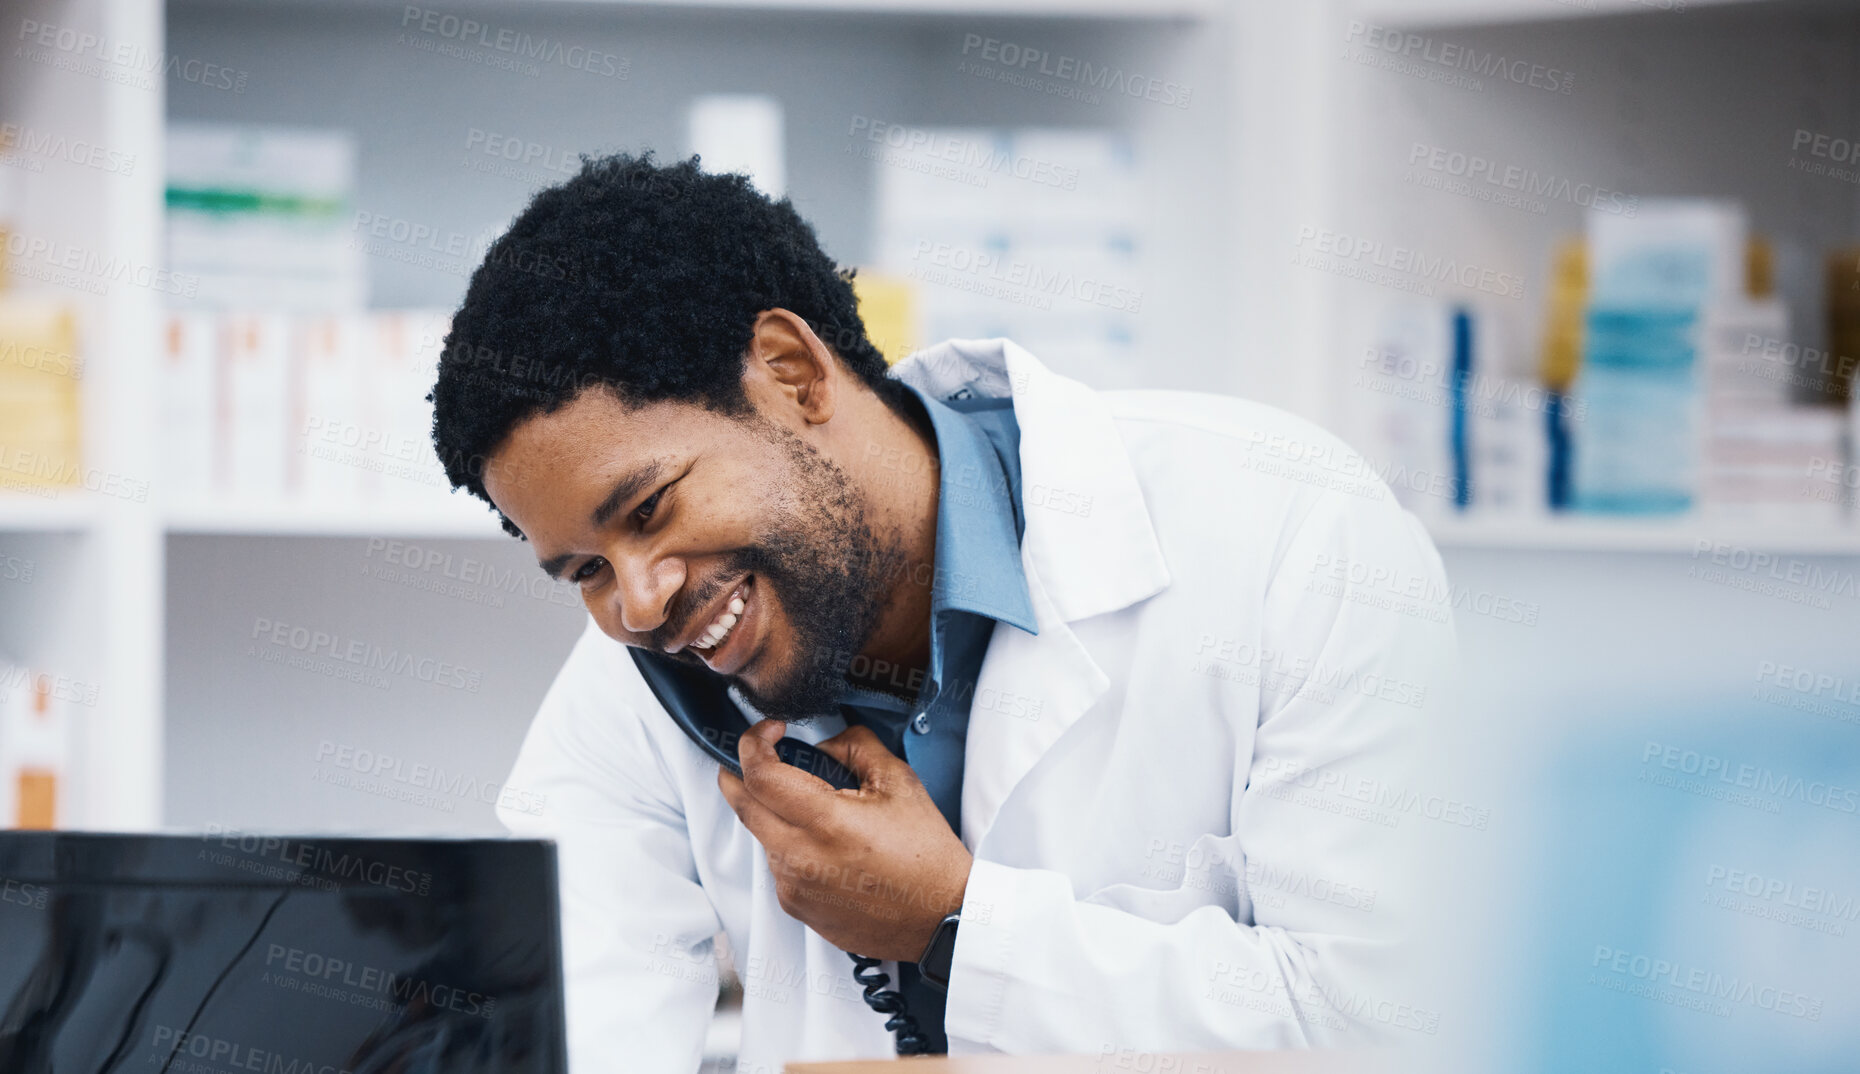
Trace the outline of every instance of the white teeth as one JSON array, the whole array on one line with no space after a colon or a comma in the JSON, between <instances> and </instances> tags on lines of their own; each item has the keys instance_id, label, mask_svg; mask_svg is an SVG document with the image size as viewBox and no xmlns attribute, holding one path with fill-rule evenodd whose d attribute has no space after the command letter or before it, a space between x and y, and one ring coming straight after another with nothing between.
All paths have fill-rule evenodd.
<instances>
[{"instance_id":1,"label":"white teeth","mask_svg":"<svg viewBox=\"0 0 1860 1074\"><path fill-rule=\"evenodd\" d=\"M716 617L716 621L704 629L692 643L693 650L712 650L719 646L740 621L745 604L741 597L729 597L729 611Z\"/></svg>"},{"instance_id":2,"label":"white teeth","mask_svg":"<svg viewBox=\"0 0 1860 1074\"><path fill-rule=\"evenodd\" d=\"M692 643L693 647L704 650L712 649L723 642L737 623L745 608L745 601L739 597L732 597L728 604L728 610L702 632Z\"/></svg>"}]
</instances>

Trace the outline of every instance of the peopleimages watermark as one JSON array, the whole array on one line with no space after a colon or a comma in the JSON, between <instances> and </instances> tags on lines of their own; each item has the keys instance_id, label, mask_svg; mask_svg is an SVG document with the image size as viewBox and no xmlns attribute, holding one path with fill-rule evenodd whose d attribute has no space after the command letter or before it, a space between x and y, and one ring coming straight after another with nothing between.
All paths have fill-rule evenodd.
<instances>
[{"instance_id":1,"label":"peopleimages watermark","mask_svg":"<svg viewBox=\"0 0 1860 1074\"><path fill-rule=\"evenodd\" d=\"M1860 896L1839 893L1816 885L1798 885L1792 880L1719 864L1711 864L1706 873L1707 904L1760 919L1835 936L1847 935L1845 922L1860 921Z\"/></svg>"},{"instance_id":2,"label":"peopleimages watermark","mask_svg":"<svg viewBox=\"0 0 1860 1074\"><path fill-rule=\"evenodd\" d=\"M149 482L113 472L82 466L68 456L35 452L0 443L0 487L28 493L46 499L57 499L61 492L80 488L87 493L141 503L148 502Z\"/></svg>"},{"instance_id":3,"label":"peopleimages watermark","mask_svg":"<svg viewBox=\"0 0 1860 1074\"><path fill-rule=\"evenodd\" d=\"M438 804L438 808L451 813L454 803L446 799L471 799L500 808L532 815L541 815L546 805L546 796L475 777L424 762L411 762L390 754L325 739L321 741L316 752L316 764L350 773L364 781L385 781L407 792L333 779L319 769L313 778L318 782L351 786L355 789L385 797L412 800L427 791L426 797L414 804Z\"/></svg>"},{"instance_id":4,"label":"peopleimages watermark","mask_svg":"<svg viewBox=\"0 0 1860 1074\"><path fill-rule=\"evenodd\" d=\"M950 502L959 502L969 506L987 506L997 498L1011 495L1006 476L998 467L964 464L954 470L942 467L939 459L920 455L899 447L883 445L869 440L863 451L864 458L893 473L910 476L934 474L940 489ZM1095 497L1080 490L1034 482L1021 490L1022 507L1036 507L1064 515L1089 517L1094 509Z\"/></svg>"},{"instance_id":5,"label":"peopleimages watermark","mask_svg":"<svg viewBox=\"0 0 1860 1074\"><path fill-rule=\"evenodd\" d=\"M244 93L249 72L206 61L174 55L130 41L113 40L97 32L27 18L21 20L13 56L47 66L145 90L153 90L157 84L153 77L156 73L205 88Z\"/></svg>"},{"instance_id":6,"label":"peopleimages watermark","mask_svg":"<svg viewBox=\"0 0 1860 1074\"><path fill-rule=\"evenodd\" d=\"M948 165L953 171L934 173L985 187L990 176L1006 176L1062 190L1076 190L1080 176L1080 169L1008 151L1000 140L973 138L957 132L931 130L854 114L846 137L900 152L871 158L900 167Z\"/></svg>"},{"instance_id":7,"label":"peopleimages watermark","mask_svg":"<svg viewBox=\"0 0 1860 1074\"><path fill-rule=\"evenodd\" d=\"M1764 766L1740 762L1707 752L1649 740L1643 745L1642 768L1637 780L1774 813L1779 811L1778 802L1791 801L1847 815L1860 814L1860 789L1820 780L1806 779Z\"/></svg>"},{"instance_id":8,"label":"peopleimages watermark","mask_svg":"<svg viewBox=\"0 0 1860 1074\"><path fill-rule=\"evenodd\" d=\"M32 670L23 664L2 664L0 668L0 689L9 692L28 692L45 695L51 699L91 707L96 707L100 693L99 685L72 678L63 674Z\"/></svg>"},{"instance_id":9,"label":"peopleimages watermark","mask_svg":"<svg viewBox=\"0 0 1860 1074\"><path fill-rule=\"evenodd\" d=\"M1696 540L1692 554L1693 564L1688 565L1687 576L1712 583L1823 610L1830 610L1833 606L1830 597L1860 598L1860 584L1852 571L1830 569L1799 559L1779 556L1767 551L1702 538Z\"/></svg>"},{"instance_id":10,"label":"peopleimages watermark","mask_svg":"<svg viewBox=\"0 0 1860 1074\"><path fill-rule=\"evenodd\" d=\"M1140 312L1143 290L1073 272L1069 269L1057 269L983 249L929 240L919 240L912 251L912 265L906 274L917 279L1044 310L1052 310L1054 297L1071 299L1084 304L1131 314Z\"/></svg>"},{"instance_id":11,"label":"peopleimages watermark","mask_svg":"<svg viewBox=\"0 0 1860 1074\"><path fill-rule=\"evenodd\" d=\"M711 935L674 937L659 931L646 952L645 969L671 978L714 983L717 979L717 959L713 952Z\"/></svg>"},{"instance_id":12,"label":"peopleimages watermark","mask_svg":"<svg viewBox=\"0 0 1860 1074\"><path fill-rule=\"evenodd\" d=\"M317 414L306 415L297 450L298 454L319 462L342 465L446 492L451 488L428 439L388 429L368 428L353 422Z\"/></svg>"},{"instance_id":13,"label":"peopleimages watermark","mask_svg":"<svg viewBox=\"0 0 1860 1074\"><path fill-rule=\"evenodd\" d=\"M1665 11L1682 12L1686 9L1687 0L1629 0L1629 2L1652 9ZM1599 0L1557 0L1557 2L1567 6L1585 10L1596 10Z\"/></svg>"},{"instance_id":14,"label":"peopleimages watermark","mask_svg":"<svg viewBox=\"0 0 1860 1074\"><path fill-rule=\"evenodd\" d=\"M416 1002L422 1009L441 1009L488 1019L494 1016L497 998L476 991L460 988L318 952L269 942L266 952L263 973L259 982L361 1008L395 1013Z\"/></svg>"},{"instance_id":15,"label":"peopleimages watermark","mask_svg":"<svg viewBox=\"0 0 1860 1074\"><path fill-rule=\"evenodd\" d=\"M522 243L494 246L490 234L472 235L382 213L358 209L354 217L350 247L373 256L443 273L469 278L481 263L499 265L555 282L583 282L578 262L566 255L544 253Z\"/></svg>"},{"instance_id":16,"label":"peopleimages watermark","mask_svg":"<svg viewBox=\"0 0 1860 1074\"><path fill-rule=\"evenodd\" d=\"M28 584L34 580L36 569L36 562L28 558L23 558L4 552L0 552L0 581Z\"/></svg>"},{"instance_id":17,"label":"peopleimages watermark","mask_svg":"<svg viewBox=\"0 0 1860 1074\"><path fill-rule=\"evenodd\" d=\"M1448 623L1451 611L1475 614L1523 626L1536 626L1542 608L1538 602L1520 600L1483 589L1474 590L1452 584L1439 575L1394 567L1384 563L1325 552L1315 556L1305 590L1438 623Z\"/></svg>"},{"instance_id":18,"label":"peopleimages watermark","mask_svg":"<svg viewBox=\"0 0 1860 1074\"><path fill-rule=\"evenodd\" d=\"M552 580L532 570L508 567L412 542L395 539L371 538L366 545L363 575L412 588L502 608L505 595L518 595L568 607L582 607L584 602L579 586L565 580Z\"/></svg>"},{"instance_id":19,"label":"peopleimages watermark","mask_svg":"<svg viewBox=\"0 0 1860 1074\"><path fill-rule=\"evenodd\" d=\"M539 77L538 64L557 66L599 77L623 80L630 76L631 61L614 53L593 49L577 41L552 38L484 23L472 18L409 4L402 11L400 43L486 66ZM467 52L465 46L475 46L487 52Z\"/></svg>"},{"instance_id":20,"label":"peopleimages watermark","mask_svg":"<svg viewBox=\"0 0 1860 1074\"><path fill-rule=\"evenodd\" d=\"M1306 225L1299 228L1295 241L1294 264L1426 296L1434 294L1434 284L1452 284L1500 297L1523 298L1523 277L1399 245L1390 246L1378 240Z\"/></svg>"},{"instance_id":21,"label":"peopleimages watermark","mask_svg":"<svg viewBox=\"0 0 1860 1074\"><path fill-rule=\"evenodd\" d=\"M1840 378L1852 375L1860 363L1853 355L1840 355L1783 339L1748 332L1735 370L1739 375L1777 381L1795 386L1818 386L1830 378Z\"/></svg>"},{"instance_id":22,"label":"peopleimages watermark","mask_svg":"<svg viewBox=\"0 0 1860 1074\"><path fill-rule=\"evenodd\" d=\"M5 232L5 250L13 273L50 284L101 296L107 295L112 284L123 283L165 294L193 298L198 292L199 276L187 273L178 273L146 263L123 258L117 255L36 236L29 236L16 232Z\"/></svg>"},{"instance_id":23,"label":"peopleimages watermark","mask_svg":"<svg viewBox=\"0 0 1860 1074\"><path fill-rule=\"evenodd\" d=\"M282 622L265 617L256 617L250 638L261 645L248 646L247 656L387 689L387 680L374 672L405 676L434 685L477 693L483 672L431 657L389 648L359 638L343 636L335 632Z\"/></svg>"},{"instance_id":24,"label":"peopleimages watermark","mask_svg":"<svg viewBox=\"0 0 1860 1074\"><path fill-rule=\"evenodd\" d=\"M1372 459L1336 441L1308 441L1254 428L1245 435L1250 444L1238 467L1268 476L1304 483L1381 503L1392 489L1402 489L1415 494L1453 500L1460 481L1452 474L1408 465L1397 461Z\"/></svg>"},{"instance_id":25,"label":"peopleimages watermark","mask_svg":"<svg viewBox=\"0 0 1860 1074\"><path fill-rule=\"evenodd\" d=\"M22 371L41 372L57 376L65 376L75 380L83 380L85 364L82 356L60 351L54 351L38 345L14 339L0 340L0 365L12 366Z\"/></svg>"},{"instance_id":26,"label":"peopleimages watermark","mask_svg":"<svg viewBox=\"0 0 1860 1074\"><path fill-rule=\"evenodd\" d=\"M1598 185L1512 164L1502 164L1486 157L1417 141L1411 144L1404 182L1527 211L1539 215L1547 213L1547 202L1558 201L1612 215L1637 216L1639 196L1625 194Z\"/></svg>"},{"instance_id":27,"label":"peopleimages watermark","mask_svg":"<svg viewBox=\"0 0 1860 1074\"><path fill-rule=\"evenodd\" d=\"M433 874L301 839L255 833L211 823L200 836L204 848L196 856L201 860L273 879L292 881L300 885L336 890L338 881L347 881L423 896L431 892Z\"/></svg>"},{"instance_id":28,"label":"peopleimages watermark","mask_svg":"<svg viewBox=\"0 0 1860 1074\"><path fill-rule=\"evenodd\" d=\"M1860 464L1851 464L1842 459L1814 456L1809 461L1804 476L1814 483L1802 490L1801 497L1829 503L1836 503L1849 508L1860 506Z\"/></svg>"},{"instance_id":29,"label":"peopleimages watermark","mask_svg":"<svg viewBox=\"0 0 1860 1074\"><path fill-rule=\"evenodd\" d=\"M1492 818L1491 808L1438 793L1424 793L1393 784L1387 780L1327 764L1313 766L1294 759L1269 756L1262 761L1249 788L1266 797L1390 828L1397 828L1404 816L1416 816L1453 827L1481 831L1489 830Z\"/></svg>"},{"instance_id":30,"label":"peopleimages watermark","mask_svg":"<svg viewBox=\"0 0 1860 1074\"><path fill-rule=\"evenodd\" d=\"M1794 133L1791 146L1792 153L1787 166L1791 169L1810 174L1821 175L1852 183L1860 183L1860 136L1845 138L1798 128ZM1805 153L1806 157L1795 154Z\"/></svg>"},{"instance_id":31,"label":"peopleimages watermark","mask_svg":"<svg viewBox=\"0 0 1860 1074\"><path fill-rule=\"evenodd\" d=\"M1677 1004L1728 1018L1729 1008L1711 1001L1747 1004L1757 1009L1818 1022L1824 1005L1822 998L1683 963L1598 944L1593 951L1591 967L1651 985L1675 989L1697 999L1700 1003L1681 1002ZM1658 995L1643 995L1664 1002L1672 1002ZM1592 973L1589 984L1602 984Z\"/></svg>"},{"instance_id":32,"label":"peopleimages watermark","mask_svg":"<svg viewBox=\"0 0 1860 1074\"><path fill-rule=\"evenodd\" d=\"M250 1045L186 1028L156 1023L149 1046L161 1054L150 1056L151 1064L166 1055L166 1062L159 1068L163 1072L214 1072L234 1070L296 1074L351 1074L348 1070L300 1056ZM184 1056L200 1062L176 1064Z\"/></svg>"},{"instance_id":33,"label":"peopleimages watermark","mask_svg":"<svg viewBox=\"0 0 1860 1074\"><path fill-rule=\"evenodd\" d=\"M45 885L6 878L0 881L0 904L43 910L48 905L50 891Z\"/></svg>"},{"instance_id":34,"label":"peopleimages watermark","mask_svg":"<svg viewBox=\"0 0 1860 1074\"><path fill-rule=\"evenodd\" d=\"M1452 373L1435 360L1373 346L1366 347L1351 385L1380 394L1444 408L1463 407L1468 413L1494 418L1502 407L1547 414L1554 400L1557 411L1576 423L1587 419L1587 400L1554 391L1537 383L1475 370Z\"/></svg>"},{"instance_id":35,"label":"peopleimages watermark","mask_svg":"<svg viewBox=\"0 0 1860 1074\"><path fill-rule=\"evenodd\" d=\"M1145 844L1143 876L1167 882L1180 882L1184 887L1212 890L1223 895L1237 893L1239 880L1243 877L1250 897L1255 907L1282 907L1292 898L1330 904L1367 913L1373 911L1379 890L1248 856L1219 840L1201 839L1192 844L1154 836Z\"/></svg>"},{"instance_id":36,"label":"peopleimages watermark","mask_svg":"<svg viewBox=\"0 0 1860 1074\"><path fill-rule=\"evenodd\" d=\"M41 171L39 157L113 174L132 176L137 164L137 155L112 149L94 142L42 130L15 122L0 123L0 162L11 163L17 158L27 170Z\"/></svg>"},{"instance_id":37,"label":"peopleimages watermark","mask_svg":"<svg viewBox=\"0 0 1860 1074\"><path fill-rule=\"evenodd\" d=\"M1101 1043L1096 1066L1101 1069L1108 1066L1116 1069L1133 1071L1137 1074L1241 1074L1239 1068L1209 1061L1200 1057L1150 1052L1122 1046L1115 1042Z\"/></svg>"},{"instance_id":38,"label":"peopleimages watermark","mask_svg":"<svg viewBox=\"0 0 1860 1074\"><path fill-rule=\"evenodd\" d=\"M1345 60L1387 66L1382 61L1393 63L1392 70L1478 91L1484 87L1478 78L1489 78L1565 95L1570 93L1576 77L1573 72L1437 39L1432 36L1352 19L1347 28ZM1418 70L1406 70L1403 65L1417 66Z\"/></svg>"},{"instance_id":39,"label":"peopleimages watermark","mask_svg":"<svg viewBox=\"0 0 1860 1074\"><path fill-rule=\"evenodd\" d=\"M1245 1007L1271 1016L1324 1026L1334 1031L1346 1031L1354 1025L1373 1023L1433 1036L1439 1032L1440 1012L1410 1003L1353 991L1336 982L1314 977L1291 980L1270 964L1242 963L1214 960L1209 967L1209 986L1204 996L1232 1005Z\"/></svg>"},{"instance_id":40,"label":"peopleimages watermark","mask_svg":"<svg viewBox=\"0 0 1860 1074\"><path fill-rule=\"evenodd\" d=\"M1100 104L1107 97L1149 101L1171 107L1187 108L1193 91L1186 85L1087 60L976 33L965 33L956 71L1088 104Z\"/></svg>"},{"instance_id":41,"label":"peopleimages watermark","mask_svg":"<svg viewBox=\"0 0 1860 1074\"><path fill-rule=\"evenodd\" d=\"M1860 677L1851 678L1824 671L1817 671L1772 660L1759 662L1752 691L1754 700L1848 723L1860 723Z\"/></svg>"},{"instance_id":42,"label":"peopleimages watermark","mask_svg":"<svg viewBox=\"0 0 1860 1074\"><path fill-rule=\"evenodd\" d=\"M1424 705L1428 694L1426 684L1333 663L1301 653L1296 654L1253 644L1248 640L1202 632L1191 655L1191 670L1212 678L1258 687L1263 692L1295 691L1296 699L1323 706L1351 696L1368 697L1418 709Z\"/></svg>"},{"instance_id":43,"label":"peopleimages watermark","mask_svg":"<svg viewBox=\"0 0 1860 1074\"><path fill-rule=\"evenodd\" d=\"M469 155L462 162L465 170L525 181L541 177L556 179L572 176L580 170L579 155L544 144L476 127L468 127L464 146Z\"/></svg>"}]
</instances>

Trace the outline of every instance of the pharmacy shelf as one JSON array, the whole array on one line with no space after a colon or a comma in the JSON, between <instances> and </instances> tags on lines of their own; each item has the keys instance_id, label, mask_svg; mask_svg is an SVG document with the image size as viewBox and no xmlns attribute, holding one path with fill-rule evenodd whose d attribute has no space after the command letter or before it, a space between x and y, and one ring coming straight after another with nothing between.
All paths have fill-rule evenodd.
<instances>
[{"instance_id":1,"label":"pharmacy shelf","mask_svg":"<svg viewBox=\"0 0 1860 1074\"><path fill-rule=\"evenodd\" d=\"M0 533L80 533L88 531L97 522L98 506L90 499L61 492L57 498L43 498L25 493L0 495Z\"/></svg>"},{"instance_id":2,"label":"pharmacy shelf","mask_svg":"<svg viewBox=\"0 0 1860 1074\"><path fill-rule=\"evenodd\" d=\"M344 537L348 538L411 537L510 540L489 510L474 500L460 500L455 505L449 502L431 506L369 505L299 503L253 504L197 504L174 507L163 512L163 529L170 535L218 535L264 537Z\"/></svg>"},{"instance_id":3,"label":"pharmacy shelf","mask_svg":"<svg viewBox=\"0 0 1860 1074\"><path fill-rule=\"evenodd\" d=\"M814 12L891 16L973 16L1124 20L1198 20L1218 14L1222 0L593 0L598 6L652 9L698 9L751 12ZM480 0L475 8L533 9L539 5L530 0ZM320 7L364 6L365 0L273 0L277 3L309 4ZM544 2L587 6L590 0L546 0ZM182 0L207 7L221 0Z\"/></svg>"},{"instance_id":4,"label":"pharmacy shelf","mask_svg":"<svg viewBox=\"0 0 1860 1074\"><path fill-rule=\"evenodd\" d=\"M1805 525L1799 527L1688 517L1666 520L1623 520L1591 518L1511 519L1467 517L1430 520L1427 527L1440 548L1453 550L1558 551L1684 554L1723 549L1780 555L1860 556L1860 529Z\"/></svg>"},{"instance_id":5,"label":"pharmacy shelf","mask_svg":"<svg viewBox=\"0 0 1860 1074\"><path fill-rule=\"evenodd\" d=\"M1706 7L1816 8L1832 6L1812 0L1364 0L1349 6L1355 18L1391 26L1449 28L1576 20L1601 17L1634 15L1682 18L1687 12Z\"/></svg>"},{"instance_id":6,"label":"pharmacy shelf","mask_svg":"<svg viewBox=\"0 0 1860 1074\"><path fill-rule=\"evenodd\" d=\"M637 6L789 11L816 11L892 15L974 15L1074 18L1143 19L1200 18L1214 14L1218 0L1033 0L680 0L643 3L639 0L608 0Z\"/></svg>"}]
</instances>

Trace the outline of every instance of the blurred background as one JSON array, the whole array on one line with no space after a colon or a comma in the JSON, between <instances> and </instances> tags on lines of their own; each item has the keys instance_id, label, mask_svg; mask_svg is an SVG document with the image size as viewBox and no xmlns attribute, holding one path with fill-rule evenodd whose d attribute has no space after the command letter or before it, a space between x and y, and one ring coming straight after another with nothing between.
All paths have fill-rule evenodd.
<instances>
[{"instance_id":1,"label":"blurred background","mask_svg":"<svg viewBox=\"0 0 1860 1074\"><path fill-rule=\"evenodd\" d=\"M547 807L503 780L531 714L584 620L576 591L550 583L480 505L449 494L427 438L426 392L449 317L485 247L534 192L573 173L581 155L647 148L739 172L792 201L858 283L870 334L892 358L949 336L1011 336L1059 371L1103 388L1181 387L1249 396L1318 420L1364 453L1360 461L1297 458L1355 482L1373 473L1429 524L1448 564L1448 592L1405 596L1418 616L1455 618L1467 669L1463 707L1441 725L1439 783L1481 823L1432 822L1454 897L1443 902L1441 1025L1480 1069L1853 1070L1860 1061L1860 477L1852 383L1860 352L1860 5L1806 0L720 0L677 4L504 0L435 6L338 0L15 0L0 34L0 825L488 834L499 799Z\"/></svg>"}]
</instances>

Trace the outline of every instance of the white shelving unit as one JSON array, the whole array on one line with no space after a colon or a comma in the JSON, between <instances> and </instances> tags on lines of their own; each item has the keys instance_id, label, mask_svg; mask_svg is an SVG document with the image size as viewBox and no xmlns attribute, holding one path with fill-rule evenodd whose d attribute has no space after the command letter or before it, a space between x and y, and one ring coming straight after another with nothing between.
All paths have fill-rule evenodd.
<instances>
[{"instance_id":1,"label":"white shelving unit","mask_svg":"<svg viewBox=\"0 0 1860 1074\"><path fill-rule=\"evenodd\" d=\"M460 496L453 507L408 509L394 506L326 505L311 503L289 503L270 505L207 504L179 507L163 513L164 530L170 534L270 537L308 536L323 537L420 537L488 540L509 540L496 519L481 502Z\"/></svg>"},{"instance_id":2,"label":"white shelving unit","mask_svg":"<svg viewBox=\"0 0 1860 1074\"><path fill-rule=\"evenodd\" d=\"M20 493L0 502L0 533L15 541L31 538L42 556L69 566L81 557L82 569L48 571L17 604L23 620L1 624L17 653L35 667L99 685L96 704L73 722L74 771L61 790L60 812L71 825L92 828L146 829L159 817L162 748L161 695L162 548L160 526L146 503L60 491L53 500ZM17 176L14 227L22 234L131 266L160 266L161 140L163 97L128 80L93 77L61 47L22 41L0 61L0 93L12 122L131 154L143 165L125 176L54 159ZM69 297L79 313L79 343L86 358L84 468L91 475L145 478L153 429L145 401L155 397L159 302L155 292L118 278ZM23 38L27 19L88 35L128 52L160 55L163 28L161 6L132 0L39 0L14 11Z\"/></svg>"},{"instance_id":3,"label":"white shelving unit","mask_svg":"<svg viewBox=\"0 0 1860 1074\"><path fill-rule=\"evenodd\" d=\"M13 494L0 499L0 532L13 534L38 533L80 534L89 532L98 522L100 512L94 503L69 498L40 499L30 494Z\"/></svg>"},{"instance_id":4,"label":"white shelving unit","mask_svg":"<svg viewBox=\"0 0 1860 1074\"><path fill-rule=\"evenodd\" d=\"M1819 527L1802 528L1685 517L1664 521L1589 518L1515 519L1467 517L1432 520L1427 527L1441 549L1496 550L1527 552L1658 553L1693 556L1718 547L1783 556L1860 556L1860 531Z\"/></svg>"},{"instance_id":5,"label":"white shelving unit","mask_svg":"<svg viewBox=\"0 0 1860 1074\"><path fill-rule=\"evenodd\" d=\"M1445 28L1511 24L1622 15L1659 15L1682 16L1689 10L1728 4L1771 3L1785 0L1365 0L1353 9L1363 17L1387 24L1411 27L1427 26Z\"/></svg>"}]
</instances>

